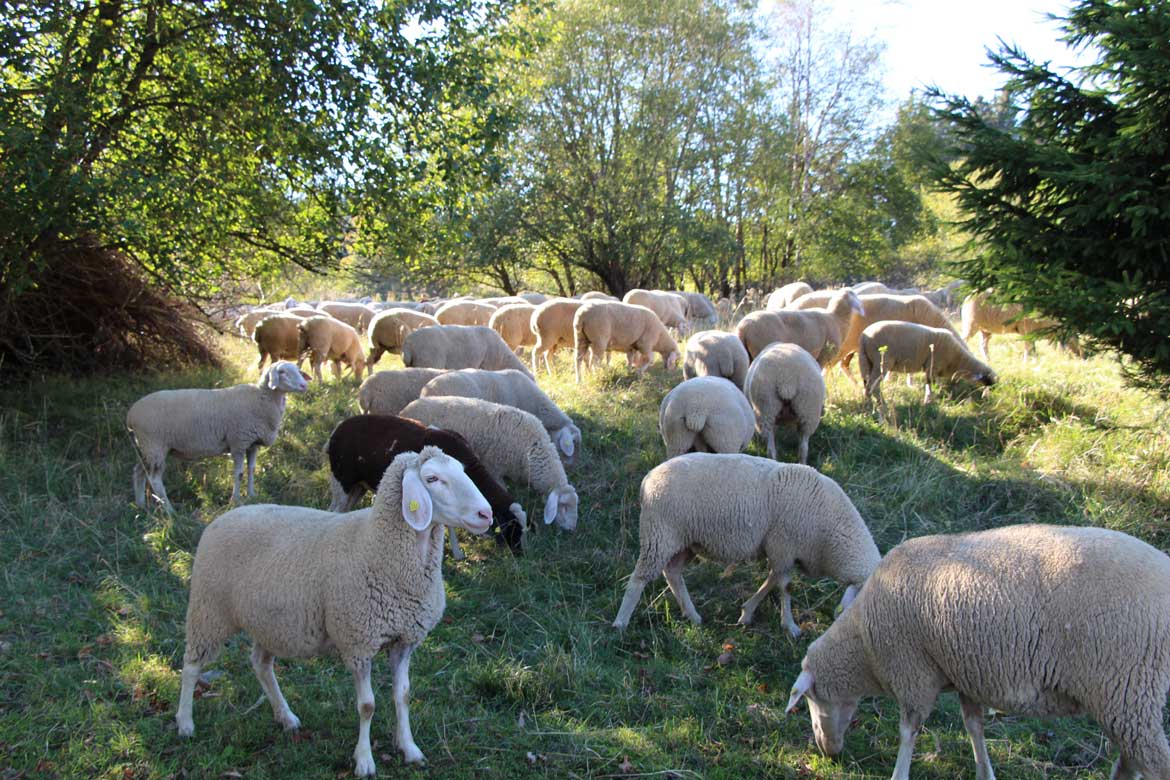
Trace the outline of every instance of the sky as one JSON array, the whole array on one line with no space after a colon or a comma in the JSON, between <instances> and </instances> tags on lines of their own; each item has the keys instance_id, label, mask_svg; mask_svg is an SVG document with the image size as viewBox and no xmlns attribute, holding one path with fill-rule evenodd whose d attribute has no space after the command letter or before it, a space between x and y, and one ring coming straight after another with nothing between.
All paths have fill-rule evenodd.
<instances>
[{"instance_id":1,"label":"sky","mask_svg":"<svg viewBox=\"0 0 1170 780\"><path fill-rule=\"evenodd\" d=\"M1003 83L1003 75L988 64L985 48L998 49L998 37L1017 45L1035 61L1051 61L1054 66L1085 64L1090 58L1069 48L1058 39L1061 35L1059 24L1045 20L1045 13L1065 15L1072 0L878 0L831 0L834 23L862 35L871 35L886 44L884 59L887 70L886 84L890 99L900 101L914 89L937 84L943 91L973 98L980 95L990 97Z\"/></svg>"}]
</instances>

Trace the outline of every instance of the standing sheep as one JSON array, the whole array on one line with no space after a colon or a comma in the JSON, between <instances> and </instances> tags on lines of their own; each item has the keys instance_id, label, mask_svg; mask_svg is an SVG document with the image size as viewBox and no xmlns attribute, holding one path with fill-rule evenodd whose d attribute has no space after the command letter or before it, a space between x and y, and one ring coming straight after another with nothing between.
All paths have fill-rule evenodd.
<instances>
[{"instance_id":1,"label":"standing sheep","mask_svg":"<svg viewBox=\"0 0 1170 780\"><path fill-rule=\"evenodd\" d=\"M961 338L967 342L976 331L981 335L981 347L985 360L989 360L989 344L992 334L1015 333L1024 336L1058 327L1058 322L1052 319L1026 316L1023 306L1019 304L997 304L990 302L988 292L979 292L967 297L961 307ZM1061 344L1079 357L1081 353L1079 344L1075 337ZM1034 349L1032 339L1024 338L1025 359L1031 357Z\"/></svg>"},{"instance_id":2,"label":"standing sheep","mask_svg":"<svg viewBox=\"0 0 1170 780\"><path fill-rule=\"evenodd\" d=\"M538 419L524 411L478 399L447 397L433 397L416 400L402 410L401 415L426 424L458 432L466 439L484 466L494 476L527 485L542 495L546 495L543 517L545 525L553 522L566 531L575 530L578 517L578 498L575 488L568 482L563 466L547 433Z\"/></svg>"},{"instance_id":3,"label":"standing sheep","mask_svg":"<svg viewBox=\"0 0 1170 780\"><path fill-rule=\"evenodd\" d=\"M483 326L487 326L497 307L484 303L467 300L457 300L446 303L435 312L435 319L442 325Z\"/></svg>"},{"instance_id":4,"label":"standing sheep","mask_svg":"<svg viewBox=\"0 0 1170 780\"><path fill-rule=\"evenodd\" d=\"M685 380L664 396L659 409L659 429L665 445L667 458L690 452L738 453L746 449L752 438L755 420L751 406L740 389L727 379L713 376L704 376Z\"/></svg>"},{"instance_id":5,"label":"standing sheep","mask_svg":"<svg viewBox=\"0 0 1170 780\"><path fill-rule=\"evenodd\" d=\"M926 536L907 541L887 553L853 603L808 649L786 709L791 713L802 697L807 698L817 745L826 755L837 756L861 697L892 696L900 706L900 740L893 780L908 780L915 741L942 690L956 690L976 762L978 780L994 780L983 734L984 709L1044 717L1089 714L1121 753L1110 776L1117 780L1170 779L1170 752L1162 723L1170 673L1170 557L1127 534L1104 529L1024 525L950 536Z\"/></svg>"},{"instance_id":6,"label":"standing sheep","mask_svg":"<svg viewBox=\"0 0 1170 780\"><path fill-rule=\"evenodd\" d=\"M791 344L776 343L771 345L753 361L747 376L744 391L755 412L757 430L765 439L769 457L776 459L775 428L782 423L795 423L800 440L798 447L798 459L801 464L807 464L809 440L818 427L823 414L826 392L823 376L815 360L801 347Z\"/></svg>"},{"instance_id":7,"label":"standing sheep","mask_svg":"<svg viewBox=\"0 0 1170 780\"><path fill-rule=\"evenodd\" d=\"M443 369L406 368L398 370L380 371L372 375L359 387L358 402L363 412L369 414L396 415L407 405L418 398L423 387L434 378L447 372Z\"/></svg>"},{"instance_id":8,"label":"standing sheep","mask_svg":"<svg viewBox=\"0 0 1170 780\"><path fill-rule=\"evenodd\" d=\"M749 313L736 327L736 333L744 343L750 357L754 360L770 343L779 342L797 344L805 349L823 366L829 365L835 358L854 314L864 314L864 309L857 295L850 290L838 290L825 303L825 308L793 308L777 311L764 311ZM801 301L811 298L805 295Z\"/></svg>"},{"instance_id":9,"label":"standing sheep","mask_svg":"<svg viewBox=\"0 0 1170 780\"><path fill-rule=\"evenodd\" d=\"M361 380L365 365L365 356L358 331L345 323L328 316L315 316L302 321L298 326L299 334L299 354L309 353L313 373L318 381L322 381L321 365L327 360L332 362L334 379L340 380L342 361L352 369L357 379Z\"/></svg>"},{"instance_id":10,"label":"standing sheep","mask_svg":"<svg viewBox=\"0 0 1170 780\"><path fill-rule=\"evenodd\" d=\"M552 299L536 307L530 318L530 329L536 337L532 358L533 377L538 373L537 357L543 356L547 374L552 375L550 356L561 346L573 346L575 337L574 318L577 310L583 305L582 301L567 299Z\"/></svg>"},{"instance_id":11,"label":"standing sheep","mask_svg":"<svg viewBox=\"0 0 1170 780\"><path fill-rule=\"evenodd\" d=\"M489 319L488 326L495 330L513 351L518 353L524 347L534 347L536 343L536 335L532 332L531 325L532 315L536 308L533 304L525 303L503 305L496 310Z\"/></svg>"},{"instance_id":12,"label":"standing sheep","mask_svg":"<svg viewBox=\"0 0 1170 780\"><path fill-rule=\"evenodd\" d=\"M686 304L686 313L689 321L696 322L705 327L712 328L716 326L718 319L718 315L712 302L704 293L674 290L669 292L684 299Z\"/></svg>"},{"instance_id":13,"label":"standing sheep","mask_svg":"<svg viewBox=\"0 0 1170 780\"><path fill-rule=\"evenodd\" d=\"M508 347L497 332L486 326L439 325L414 331L403 340L402 357L405 366L410 367L455 369L478 368L489 370L516 369L530 376L527 368Z\"/></svg>"},{"instance_id":14,"label":"standing sheep","mask_svg":"<svg viewBox=\"0 0 1170 780\"><path fill-rule=\"evenodd\" d=\"M237 318L234 322L234 326L241 336L249 339L253 338L254 331L258 324L264 319L275 314L285 313L283 311L268 307L254 308Z\"/></svg>"},{"instance_id":15,"label":"standing sheep","mask_svg":"<svg viewBox=\"0 0 1170 780\"><path fill-rule=\"evenodd\" d=\"M545 294L537 292L526 291L519 293L518 297L535 306L537 306L543 303L549 299Z\"/></svg>"},{"instance_id":16,"label":"standing sheep","mask_svg":"<svg viewBox=\"0 0 1170 780\"><path fill-rule=\"evenodd\" d=\"M404 308L390 308L380 312L371 320L368 333L369 351L366 364L372 368L385 352L400 354L403 341L408 334L420 328L438 325L438 321L431 315Z\"/></svg>"},{"instance_id":17,"label":"standing sheep","mask_svg":"<svg viewBox=\"0 0 1170 780\"><path fill-rule=\"evenodd\" d=\"M230 453L233 460L232 503L239 501L239 483L247 460L247 495L253 497L255 458L259 446L272 446L280 427L285 407L285 394L307 391L308 377L291 362L281 361L269 366L257 384L244 384L222 389L185 389L157 391L138 400L128 410L126 423L142 460L134 466L133 481L136 505L143 507L146 503L146 481L168 512L173 511L162 481L167 456L172 454L181 459L190 460Z\"/></svg>"},{"instance_id":18,"label":"standing sheep","mask_svg":"<svg viewBox=\"0 0 1170 780\"><path fill-rule=\"evenodd\" d=\"M305 358L300 352L300 340L299 325L304 319L298 316L287 314L274 314L263 319L255 327L252 336L257 346L260 357L256 368L262 371L266 361L290 360L296 362L298 369Z\"/></svg>"},{"instance_id":19,"label":"standing sheep","mask_svg":"<svg viewBox=\"0 0 1170 780\"><path fill-rule=\"evenodd\" d=\"M318 304L318 312L323 312L353 328L360 335L365 334L370 323L377 312L370 306L355 302L345 302L329 301Z\"/></svg>"},{"instance_id":20,"label":"standing sheep","mask_svg":"<svg viewBox=\"0 0 1170 780\"><path fill-rule=\"evenodd\" d=\"M597 300L620 301L617 297L598 291L590 291L580 295L580 301Z\"/></svg>"},{"instance_id":21,"label":"standing sheep","mask_svg":"<svg viewBox=\"0 0 1170 780\"><path fill-rule=\"evenodd\" d=\"M813 292L813 288L805 282L792 282L777 289L769 295L765 306L766 310L774 311L783 309L800 297Z\"/></svg>"},{"instance_id":22,"label":"standing sheep","mask_svg":"<svg viewBox=\"0 0 1170 780\"><path fill-rule=\"evenodd\" d=\"M280 690L273 669L275 658L308 658L335 650L354 678L360 735L354 751L355 775L368 776L376 773L369 735L375 705L371 677L373 659L380 650L387 649L393 670L393 690L397 720L397 744L408 764L426 761L411 735L408 708L410 654L443 616L445 597L441 568L444 527L462 528L478 534L488 531L492 510L456 460L429 446L420 453L401 454L386 471L372 509L342 515L298 507L261 505L239 508L217 518L202 533L192 567L181 690L176 720L180 737L194 736L193 695L202 668L217 658L227 640L243 630L253 639L251 664L279 724L292 731L301 725Z\"/></svg>"},{"instance_id":23,"label":"standing sheep","mask_svg":"<svg viewBox=\"0 0 1170 780\"><path fill-rule=\"evenodd\" d=\"M594 367L602 355L608 365L608 351L623 351L641 375L651 366L654 351L661 355L667 371L672 371L679 358L677 345L657 315L646 307L623 303L603 301L590 301L581 306L574 317L575 345L575 369L577 384L581 381L580 368L588 353L590 367Z\"/></svg>"},{"instance_id":24,"label":"standing sheep","mask_svg":"<svg viewBox=\"0 0 1170 780\"><path fill-rule=\"evenodd\" d=\"M706 558L728 564L765 557L771 570L761 588L744 604L738 623L750 625L757 607L774 587L781 586L784 625L794 637L802 633L792 616L791 601L787 588L794 564L812 577L830 576L847 586L841 605L846 606L880 561L880 556L869 531L855 508L837 483L806 466L786 464L747 455L694 453L672 458L649 472L641 483L640 554L613 626L623 631L646 585L662 572L683 613L694 623L702 623L682 577L682 568L699 550Z\"/></svg>"},{"instance_id":25,"label":"standing sheep","mask_svg":"<svg viewBox=\"0 0 1170 780\"><path fill-rule=\"evenodd\" d=\"M572 464L581 442L581 431L547 394L525 373L513 370L487 371L480 369L464 369L445 373L431 381L421 390L420 397L449 396L480 399L526 411L539 419L566 462Z\"/></svg>"},{"instance_id":26,"label":"standing sheep","mask_svg":"<svg viewBox=\"0 0 1170 780\"><path fill-rule=\"evenodd\" d=\"M736 335L722 331L710 330L697 333L691 336L686 343L683 367L685 379L706 376L714 376L729 379L742 390L750 361L748 354L742 342Z\"/></svg>"},{"instance_id":27,"label":"standing sheep","mask_svg":"<svg viewBox=\"0 0 1170 780\"><path fill-rule=\"evenodd\" d=\"M862 331L872 324L885 320L896 320L950 330L954 332L945 313L921 295L904 296L884 294L865 294L858 297L863 311L853 316L843 334L842 342L834 361L840 364L850 378L848 368L853 356L857 352Z\"/></svg>"},{"instance_id":28,"label":"standing sheep","mask_svg":"<svg viewBox=\"0 0 1170 780\"><path fill-rule=\"evenodd\" d=\"M634 289L629 291L622 299L623 303L634 305L643 306L654 312L665 326L676 328L680 335L685 335L689 329L687 313L688 308L686 299L674 293L657 290Z\"/></svg>"}]
</instances>

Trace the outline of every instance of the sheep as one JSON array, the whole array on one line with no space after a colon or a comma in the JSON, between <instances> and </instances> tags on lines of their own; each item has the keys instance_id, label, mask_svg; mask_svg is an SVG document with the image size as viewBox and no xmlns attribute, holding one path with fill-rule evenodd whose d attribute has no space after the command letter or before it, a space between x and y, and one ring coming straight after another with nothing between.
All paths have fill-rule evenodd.
<instances>
[{"instance_id":1,"label":"sheep","mask_svg":"<svg viewBox=\"0 0 1170 780\"><path fill-rule=\"evenodd\" d=\"M848 373L848 367L858 348L861 333L868 326L883 320L897 320L950 330L954 332L946 315L922 295L903 296L882 294L866 294L858 296L862 309L862 313L856 313L849 322L848 328L843 333L842 342L833 362L839 363L852 380L852 374Z\"/></svg>"},{"instance_id":2,"label":"sheep","mask_svg":"<svg viewBox=\"0 0 1170 780\"><path fill-rule=\"evenodd\" d=\"M380 312L371 320L368 332L369 352L366 363L372 367L384 353L400 354L403 339L410 333L420 328L438 325L437 319L431 315L404 308L390 308Z\"/></svg>"},{"instance_id":3,"label":"sheep","mask_svg":"<svg viewBox=\"0 0 1170 780\"><path fill-rule=\"evenodd\" d=\"M537 356L543 356L546 371L551 378L552 373L550 357L560 346L573 346L575 338L573 322L577 310L583 305L583 301L568 299L552 299L537 306L530 319L530 330L534 333L536 340L532 356L532 370L534 377L538 371Z\"/></svg>"},{"instance_id":4,"label":"sheep","mask_svg":"<svg viewBox=\"0 0 1170 780\"><path fill-rule=\"evenodd\" d=\"M531 328L531 319L536 307L530 303L504 304L492 314L487 325L499 334L512 351L518 352L522 347L533 347L536 343L536 337Z\"/></svg>"},{"instance_id":5,"label":"sheep","mask_svg":"<svg viewBox=\"0 0 1170 780\"><path fill-rule=\"evenodd\" d=\"M824 367L835 360L854 313L863 314L865 310L858 296L849 289L835 291L822 308L808 308L753 312L738 323L735 332L743 342L750 358L754 360L768 345L774 342L794 343L804 348ZM810 297L804 296L801 301Z\"/></svg>"},{"instance_id":6,"label":"sheep","mask_svg":"<svg viewBox=\"0 0 1170 780\"><path fill-rule=\"evenodd\" d=\"M908 780L915 740L941 691L956 690L981 780L995 778L982 734L985 709L1043 717L1089 714L1120 752L1111 778L1170 778L1170 750L1162 723L1170 670L1170 558L1153 547L1124 533L1100 528L1019 525L972 533L918 537L902 543L885 556L851 606L808 649L787 705L789 712L807 698L817 745L828 756L838 755L861 696L892 696L900 706L900 741L893 780Z\"/></svg>"},{"instance_id":7,"label":"sheep","mask_svg":"<svg viewBox=\"0 0 1170 780\"><path fill-rule=\"evenodd\" d=\"M366 414L398 415L405 406L420 397L422 388L436 377L446 373L446 369L414 368L405 368L400 370L380 371L370 375L359 388L358 399L359 406Z\"/></svg>"},{"instance_id":8,"label":"sheep","mask_svg":"<svg viewBox=\"0 0 1170 780\"><path fill-rule=\"evenodd\" d=\"M318 381L322 381L321 365L327 360L331 361L334 377L339 380L341 375L340 364L343 362L352 369L357 379L361 380L365 366L365 356L359 334L354 328L330 316L315 316L307 319L298 324L300 354L309 353L313 373Z\"/></svg>"},{"instance_id":9,"label":"sheep","mask_svg":"<svg viewBox=\"0 0 1170 780\"><path fill-rule=\"evenodd\" d=\"M427 446L437 446L463 465L465 472L492 507L492 528L498 540L506 543L515 554L522 550L522 536L526 526L526 515L522 507L502 485L487 472L463 437L456 432L427 427L413 420L390 415L363 414L347 418L334 427L325 448L330 466L331 512L350 512L368 489L376 491L384 473L396 456L404 452L418 452ZM452 531L451 544L453 557L458 560L464 558Z\"/></svg>"},{"instance_id":10,"label":"sheep","mask_svg":"<svg viewBox=\"0 0 1170 780\"><path fill-rule=\"evenodd\" d=\"M518 294L518 297L535 306L542 304L550 298L543 293L526 291Z\"/></svg>"},{"instance_id":11,"label":"sheep","mask_svg":"<svg viewBox=\"0 0 1170 780\"><path fill-rule=\"evenodd\" d=\"M609 351L624 351L632 365L636 366L639 373L645 373L653 361L653 353L657 352L661 355L667 371L672 371L679 358L678 346L657 315L646 307L624 303L594 300L582 304L574 316L576 382L580 384L582 363L589 353L591 369L602 355L608 365Z\"/></svg>"},{"instance_id":12,"label":"sheep","mask_svg":"<svg viewBox=\"0 0 1170 780\"><path fill-rule=\"evenodd\" d=\"M989 361L989 345L992 334L1015 333L1026 337L1031 334L1052 329L1058 326L1058 321L1048 318L1025 316L1024 306L1017 304L997 304L990 302L988 292L979 292L967 297L961 307L961 338L967 342L976 331L980 334L982 355ZM1081 353L1078 341L1074 337L1061 344L1079 357ZM1024 338L1025 360L1033 355L1032 339Z\"/></svg>"},{"instance_id":13,"label":"sheep","mask_svg":"<svg viewBox=\"0 0 1170 780\"><path fill-rule=\"evenodd\" d=\"M645 586L662 571L683 613L695 624L702 623L682 579L682 567L698 552L713 560L731 564L766 556L770 567L768 577L756 593L744 604L738 623L749 626L759 605L776 585L781 586L783 623L794 638L802 633L793 618L787 586L794 563L811 577L830 576L847 586L841 605L846 607L879 562L880 556L867 526L838 484L810 467L739 454L692 453L670 459L649 472L641 483L640 554L612 627L624 631Z\"/></svg>"},{"instance_id":14,"label":"sheep","mask_svg":"<svg viewBox=\"0 0 1170 780\"><path fill-rule=\"evenodd\" d=\"M479 304L491 306L497 309L506 305L517 304L529 304L527 300L519 296L497 296L499 297L480 298L473 301Z\"/></svg>"},{"instance_id":15,"label":"sheep","mask_svg":"<svg viewBox=\"0 0 1170 780\"><path fill-rule=\"evenodd\" d=\"M542 519L546 525L553 522L566 531L575 530L578 517L578 498L576 490L568 481L556 450L539 420L528 412L479 399L447 397L419 398L402 410L401 416L417 420L425 424L456 431L465 437L486 469L498 478L505 478L528 485L546 498Z\"/></svg>"},{"instance_id":16,"label":"sheep","mask_svg":"<svg viewBox=\"0 0 1170 780\"><path fill-rule=\"evenodd\" d=\"M496 307L488 304L467 300L457 300L446 303L436 311L435 318L442 325L485 326L489 323L492 314L496 311Z\"/></svg>"},{"instance_id":17,"label":"sheep","mask_svg":"<svg viewBox=\"0 0 1170 780\"><path fill-rule=\"evenodd\" d=\"M725 297L721 297L716 301L715 305L718 321L722 323L730 323L734 314L735 306L729 298Z\"/></svg>"},{"instance_id":18,"label":"sheep","mask_svg":"<svg viewBox=\"0 0 1170 780\"><path fill-rule=\"evenodd\" d=\"M881 283L872 281L868 282L864 282L853 285L852 288L858 295L873 294L890 294L894 292L887 286Z\"/></svg>"},{"instance_id":19,"label":"sheep","mask_svg":"<svg viewBox=\"0 0 1170 780\"><path fill-rule=\"evenodd\" d=\"M583 294L578 298L582 301L597 300L619 301L620 299L612 295L598 291L590 291Z\"/></svg>"},{"instance_id":20,"label":"sheep","mask_svg":"<svg viewBox=\"0 0 1170 780\"><path fill-rule=\"evenodd\" d=\"M881 392L882 379L886 373L925 373L925 390L924 403L930 403L932 396L932 381L936 378L951 379L955 377L964 377L987 386L997 383L997 375L988 365L978 360L951 330L898 321L882 321L869 326L862 333L858 352L860 369L866 398L878 403L882 417L886 417L886 404Z\"/></svg>"},{"instance_id":21,"label":"sheep","mask_svg":"<svg viewBox=\"0 0 1170 780\"><path fill-rule=\"evenodd\" d=\"M718 320L718 315L712 302L705 294L698 292L680 291L667 291L684 299L686 306L686 314L689 320L697 322L707 327L714 327Z\"/></svg>"},{"instance_id":22,"label":"sheep","mask_svg":"<svg viewBox=\"0 0 1170 780\"><path fill-rule=\"evenodd\" d=\"M754 411L758 433L765 439L768 456L776 460L775 427L782 423L795 423L800 440L798 446L798 462L807 465L809 440L818 427L823 414L826 392L824 380L817 362L802 348L793 344L777 343L771 345L754 360L748 372L744 392Z\"/></svg>"},{"instance_id":23,"label":"sheep","mask_svg":"<svg viewBox=\"0 0 1170 780\"><path fill-rule=\"evenodd\" d=\"M683 364L684 378L688 379L705 376L712 376L726 378L733 382L737 388L742 390L750 361L748 354L741 340L734 334L713 330L699 332L691 336L686 343Z\"/></svg>"},{"instance_id":24,"label":"sheep","mask_svg":"<svg viewBox=\"0 0 1170 780\"><path fill-rule=\"evenodd\" d=\"M279 361L269 366L256 384L243 384L221 389L186 389L157 391L141 398L128 409L126 424L141 458L132 471L136 505L146 506L146 482L167 511L173 511L162 481L166 458L170 453L181 459L191 460L229 453L233 460L232 503L239 501L239 483L247 460L247 495L253 497L255 458L259 446L272 446L280 427L285 407L285 394L306 392L309 378L291 362Z\"/></svg>"},{"instance_id":25,"label":"sheep","mask_svg":"<svg viewBox=\"0 0 1170 780\"><path fill-rule=\"evenodd\" d=\"M480 368L490 370L516 369L531 377L527 368L511 350L496 331L486 326L439 325L414 331L406 336L401 347L404 366L411 367L455 369L470 368Z\"/></svg>"},{"instance_id":26,"label":"sheep","mask_svg":"<svg viewBox=\"0 0 1170 780\"><path fill-rule=\"evenodd\" d=\"M783 309L798 298L802 296L813 292L813 288L805 282L792 282L781 287L772 292L768 297L765 308L770 311Z\"/></svg>"},{"instance_id":27,"label":"sheep","mask_svg":"<svg viewBox=\"0 0 1170 780\"><path fill-rule=\"evenodd\" d=\"M685 380L664 396L659 408L659 430L664 442L667 458L690 452L738 453L746 449L752 438L755 420L751 406L741 390L729 380L714 376L704 376Z\"/></svg>"},{"instance_id":28,"label":"sheep","mask_svg":"<svg viewBox=\"0 0 1170 780\"><path fill-rule=\"evenodd\" d=\"M258 370L263 370L266 361L289 360L294 361L299 368L304 358L300 351L300 340L299 325L304 319L298 316L287 314L274 314L263 319L256 325L252 335L259 352Z\"/></svg>"},{"instance_id":29,"label":"sheep","mask_svg":"<svg viewBox=\"0 0 1170 780\"><path fill-rule=\"evenodd\" d=\"M626 304L643 306L654 312L665 326L676 328L681 335L685 335L689 329L686 299L679 295L665 291L634 289L626 293L622 300Z\"/></svg>"},{"instance_id":30,"label":"sheep","mask_svg":"<svg viewBox=\"0 0 1170 780\"><path fill-rule=\"evenodd\" d=\"M446 602L441 569L443 534L447 526L482 534L490 528L491 508L457 461L433 446L416 453L403 453L388 467L372 508L343 515L299 507L260 505L238 508L216 518L202 533L192 566L181 689L176 721L180 737L194 736L193 693L203 667L215 661L230 637L242 631L252 638L251 664L280 724L287 730L298 730L300 722L281 693L273 669L275 658L310 658L335 650L354 677L360 734L354 752L356 776L368 776L376 773L369 735L374 706L371 678L373 658L384 648L391 658L398 744L407 764L426 761L411 734L408 706L410 655L442 617Z\"/></svg>"},{"instance_id":31,"label":"sheep","mask_svg":"<svg viewBox=\"0 0 1170 780\"><path fill-rule=\"evenodd\" d=\"M347 302L329 301L318 304L317 309L352 327L360 335L365 334L370 323L377 312L371 307L357 302Z\"/></svg>"},{"instance_id":32,"label":"sheep","mask_svg":"<svg viewBox=\"0 0 1170 780\"><path fill-rule=\"evenodd\" d=\"M566 463L572 464L580 447L581 431L547 394L526 374L515 370L489 371L478 369L465 369L446 373L433 379L422 388L420 397L449 396L480 399L520 409L534 415L541 422Z\"/></svg>"},{"instance_id":33,"label":"sheep","mask_svg":"<svg viewBox=\"0 0 1170 780\"><path fill-rule=\"evenodd\" d=\"M296 306L286 310L281 313L288 315L296 316L302 319L306 319L315 316L330 316L326 313L307 306Z\"/></svg>"},{"instance_id":34,"label":"sheep","mask_svg":"<svg viewBox=\"0 0 1170 780\"><path fill-rule=\"evenodd\" d=\"M257 307L241 315L234 321L233 325L242 337L251 339L257 325L264 319L275 314L283 313L284 311L268 307Z\"/></svg>"},{"instance_id":35,"label":"sheep","mask_svg":"<svg viewBox=\"0 0 1170 780\"><path fill-rule=\"evenodd\" d=\"M964 284L960 279L949 283L944 286L932 291L923 294L929 301L942 310L953 310L955 302L955 292Z\"/></svg>"}]
</instances>

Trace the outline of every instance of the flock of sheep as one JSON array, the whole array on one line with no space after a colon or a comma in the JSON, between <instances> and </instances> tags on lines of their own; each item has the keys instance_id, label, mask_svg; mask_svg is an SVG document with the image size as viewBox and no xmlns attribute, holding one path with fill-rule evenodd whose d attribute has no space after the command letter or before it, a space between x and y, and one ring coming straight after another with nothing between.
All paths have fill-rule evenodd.
<instances>
[{"instance_id":1,"label":"flock of sheep","mask_svg":"<svg viewBox=\"0 0 1170 780\"><path fill-rule=\"evenodd\" d=\"M794 568L845 585L838 618L808 649L787 708L807 700L818 747L837 756L861 696L890 696L900 705L900 744L893 778L907 780L915 740L940 691L957 690L981 780L994 779L983 735L984 709L1041 716L1089 713L1121 752L1112 777L1170 780L1170 751L1161 725L1170 672L1170 557L1134 538L1104 529L1022 525L975 533L914 538L881 555L862 517L838 483L804 464L825 403L824 372L858 358L865 393L885 412L879 386L887 373L925 373L928 402L932 380L959 377L994 385L996 373L967 349L965 341L979 331L986 360L990 333L1039 331L1050 325L974 295L963 302L961 337L945 312L954 286L926 295L868 287L816 292L800 284L780 288L728 330L708 329L690 335L681 356L684 379L663 397L658 417L667 457L640 484L640 553L612 626L625 629L646 585L662 574L686 618L701 623L681 572L696 554L728 565L763 558L770 569L759 590L743 605L739 623L750 624L760 603L778 587L785 628L799 637L787 588ZM375 773L368 729L375 709L369 670L380 649L391 657L398 746L408 763L425 760L410 731L408 661L445 609L441 564L447 528L454 558L461 557L454 529L488 533L518 552L529 519L506 483L528 485L544 497L543 523L574 530L580 501L565 472L581 453L581 431L537 384L540 357L551 375L555 350L572 347L577 380L616 350L641 374L659 354L669 373L680 359L678 342L694 325L732 324L734 308L696 293L635 290L620 301L596 292L574 299L541 296L383 305L338 302L246 313L237 323L259 346L260 382L218 390L163 390L136 401L126 416L141 458L133 473L136 501L145 506L146 486L169 509L162 478L164 459L233 455L233 502L247 462L250 497L256 449L275 441L288 393L305 392L309 378L296 364L308 356L319 380L322 362L345 363L359 376L386 352L400 353L406 368L374 373L363 382L356 398L363 413L340 421L326 445L332 497L329 511L274 505L245 505L216 518L204 531L194 558L177 722L181 736L193 735L192 696L201 671L240 630L253 638L252 666L281 726L299 727L272 673L275 657L310 657L335 649L353 675L359 719L356 774ZM795 422L800 438L797 464L776 462L775 427ZM742 454L756 432L765 438L769 459ZM375 491L372 507L355 509L366 491ZM519 358L531 348L531 369Z\"/></svg>"}]
</instances>

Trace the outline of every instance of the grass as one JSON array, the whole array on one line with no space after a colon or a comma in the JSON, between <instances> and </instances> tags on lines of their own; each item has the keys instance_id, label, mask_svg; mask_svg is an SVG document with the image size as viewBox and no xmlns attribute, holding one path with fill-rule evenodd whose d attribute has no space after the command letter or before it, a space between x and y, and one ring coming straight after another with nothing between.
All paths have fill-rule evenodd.
<instances>
[{"instance_id":1,"label":"grass","mask_svg":"<svg viewBox=\"0 0 1170 780\"><path fill-rule=\"evenodd\" d=\"M741 565L727 576L714 564L694 563L686 569L690 590L706 622L698 628L682 620L661 579L649 588L622 637L609 628L637 554L638 482L663 456L655 419L659 400L677 378L655 369L639 379L616 366L577 388L568 363L546 388L584 430L584 451L570 475L582 498L577 533L535 528L521 559L478 539L467 544L469 560L446 564L447 616L414 656L412 715L416 740L431 762L426 769L405 768L393 744L393 709L387 668L376 664L375 752L381 777L887 778L897 750L897 713L892 701L864 701L840 762L817 755L806 714L785 718L781 712L807 643L827 627L840 594L833 582L796 580L792 592L806 636L794 642L781 627L775 600L761 607L753 630L735 627L739 606L763 579L760 565ZM190 560L203 525L228 508L230 459L170 464L166 478L176 517L135 509L129 478L134 457L123 424L127 405L146 392L166 387L222 385L253 378L252 355L241 342L229 342L233 370L46 380L31 386L0 390L0 778L316 778L348 776L357 723L351 679L335 658L279 662L281 685L305 727L296 737L280 733L249 669L246 639L235 639L195 708L196 738L180 741L173 726ZM884 550L911 536L1027 522L1091 524L1125 530L1164 548L1170 545L1170 476L1166 405L1121 385L1115 364L1105 357L1080 362L1042 345L1039 362L1023 363L1019 342L996 340L992 354L1003 381L987 395L958 389L921 408L919 387L892 380L886 394L897 414L897 429L877 424L853 387L837 373L830 380L830 406L811 444L811 463L843 484ZM335 421L354 410L355 382L350 379L290 400L281 437L258 457L257 500L320 507L329 503L322 447ZM1096 725L1084 718L1041 721L999 714L987 726L992 759L1000 776L1014 778L1106 778L1113 754ZM918 779L974 776L955 697L945 695L919 741L914 771ZM530 517L540 517L543 497L520 491ZM782 457L793 458L795 436L781 437Z\"/></svg>"}]
</instances>

